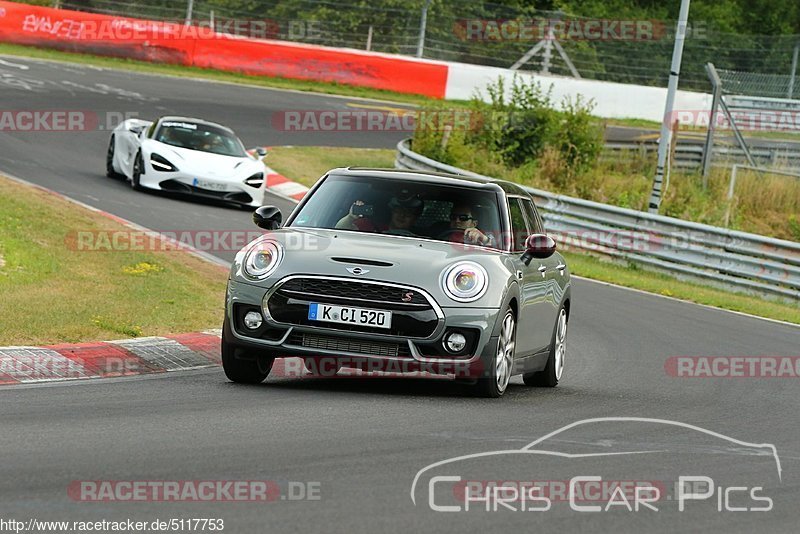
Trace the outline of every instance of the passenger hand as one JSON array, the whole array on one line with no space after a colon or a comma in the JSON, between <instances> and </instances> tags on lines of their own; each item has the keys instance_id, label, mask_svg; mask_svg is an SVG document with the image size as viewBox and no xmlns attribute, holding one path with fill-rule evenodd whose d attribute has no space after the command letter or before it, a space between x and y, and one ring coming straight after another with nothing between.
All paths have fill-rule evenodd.
<instances>
[{"instance_id":1,"label":"passenger hand","mask_svg":"<svg viewBox=\"0 0 800 534\"><path fill-rule=\"evenodd\" d=\"M365 203L361 200L356 200L351 206L350 210L349 211L349 216L354 219L357 218L362 218L364 214L360 214L356 215L354 212L354 208L357 206L363 206Z\"/></svg>"}]
</instances>

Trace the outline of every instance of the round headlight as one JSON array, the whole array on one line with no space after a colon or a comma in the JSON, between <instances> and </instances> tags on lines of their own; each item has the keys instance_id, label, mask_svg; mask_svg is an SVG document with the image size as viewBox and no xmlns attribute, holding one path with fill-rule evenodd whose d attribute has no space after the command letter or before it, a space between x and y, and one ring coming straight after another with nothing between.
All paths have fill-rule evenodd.
<instances>
[{"instance_id":1,"label":"round headlight","mask_svg":"<svg viewBox=\"0 0 800 534\"><path fill-rule=\"evenodd\" d=\"M270 275L278 266L283 256L283 249L278 243L271 241L262 241L253 245L246 255L243 264L244 274L250 278L259 279L263 279Z\"/></svg>"},{"instance_id":2,"label":"round headlight","mask_svg":"<svg viewBox=\"0 0 800 534\"><path fill-rule=\"evenodd\" d=\"M454 300L461 302L468 302L476 300L484 294L488 285L488 275L484 268L478 264L473 262L461 262L449 267L443 271L442 282L443 289L448 296Z\"/></svg>"}]
</instances>

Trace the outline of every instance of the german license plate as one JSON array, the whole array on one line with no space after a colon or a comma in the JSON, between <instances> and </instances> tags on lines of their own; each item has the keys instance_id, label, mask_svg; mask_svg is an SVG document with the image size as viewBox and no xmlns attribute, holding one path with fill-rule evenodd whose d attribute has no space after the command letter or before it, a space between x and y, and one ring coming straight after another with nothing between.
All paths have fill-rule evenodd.
<instances>
[{"instance_id":1,"label":"german license plate","mask_svg":"<svg viewBox=\"0 0 800 534\"><path fill-rule=\"evenodd\" d=\"M214 191L224 192L228 190L228 185L224 183L207 180L203 180L195 178L193 181L194 186L202 189Z\"/></svg>"},{"instance_id":2,"label":"german license plate","mask_svg":"<svg viewBox=\"0 0 800 534\"><path fill-rule=\"evenodd\" d=\"M309 303L308 319L312 321L318 321L358 325L365 326L388 329L391 327L391 321L392 313L387 311L314 303Z\"/></svg>"}]
</instances>

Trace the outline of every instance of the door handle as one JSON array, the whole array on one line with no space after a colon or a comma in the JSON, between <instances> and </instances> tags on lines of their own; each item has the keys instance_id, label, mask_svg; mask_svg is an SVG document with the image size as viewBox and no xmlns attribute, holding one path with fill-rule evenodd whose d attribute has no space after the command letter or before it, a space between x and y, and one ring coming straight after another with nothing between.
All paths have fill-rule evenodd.
<instances>
[{"instance_id":1,"label":"door handle","mask_svg":"<svg viewBox=\"0 0 800 534\"><path fill-rule=\"evenodd\" d=\"M540 265L537 270L538 270L538 272L542 274L542 277L545 277L545 275L547 268L545 265Z\"/></svg>"},{"instance_id":2,"label":"door handle","mask_svg":"<svg viewBox=\"0 0 800 534\"><path fill-rule=\"evenodd\" d=\"M564 264L560 264L556 266L556 269L560 271L564 271L566 267L566 265Z\"/></svg>"}]
</instances>

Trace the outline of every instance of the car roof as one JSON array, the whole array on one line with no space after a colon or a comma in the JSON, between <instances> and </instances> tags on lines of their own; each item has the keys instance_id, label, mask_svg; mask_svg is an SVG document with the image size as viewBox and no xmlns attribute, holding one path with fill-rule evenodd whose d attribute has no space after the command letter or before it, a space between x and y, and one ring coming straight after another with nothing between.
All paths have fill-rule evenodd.
<instances>
[{"instance_id":1,"label":"car roof","mask_svg":"<svg viewBox=\"0 0 800 534\"><path fill-rule=\"evenodd\" d=\"M344 176L367 176L393 180L424 182L465 187L482 188L489 186L499 187L507 194L530 196L528 192L515 183L481 176L471 176L430 171L424 171L404 169L375 168L365 167L348 167L346 168L338 168L330 170L328 174Z\"/></svg>"},{"instance_id":2,"label":"car roof","mask_svg":"<svg viewBox=\"0 0 800 534\"><path fill-rule=\"evenodd\" d=\"M201 119L188 117L178 116L161 116L157 121L159 124L164 121L184 122L200 124L209 126L213 126L224 130L229 132L233 134L233 130L230 128L214 122L208 121Z\"/></svg>"}]
</instances>

